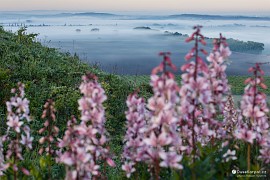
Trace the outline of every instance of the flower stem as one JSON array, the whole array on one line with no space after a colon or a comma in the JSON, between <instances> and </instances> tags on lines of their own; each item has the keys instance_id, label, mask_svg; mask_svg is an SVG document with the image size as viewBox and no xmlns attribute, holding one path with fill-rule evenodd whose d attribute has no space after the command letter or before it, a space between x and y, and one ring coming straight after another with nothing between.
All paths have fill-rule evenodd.
<instances>
[{"instance_id":1,"label":"flower stem","mask_svg":"<svg viewBox=\"0 0 270 180\"><path fill-rule=\"evenodd\" d=\"M192 180L196 180L196 176L195 169L193 166L192 171Z\"/></svg>"},{"instance_id":2,"label":"flower stem","mask_svg":"<svg viewBox=\"0 0 270 180\"><path fill-rule=\"evenodd\" d=\"M14 170L13 168L13 172L14 180L17 180L17 170ZM17 159L17 156L15 155L14 159L13 166L16 165L17 161L16 163Z\"/></svg>"},{"instance_id":3,"label":"flower stem","mask_svg":"<svg viewBox=\"0 0 270 180\"><path fill-rule=\"evenodd\" d=\"M139 180L138 170L136 169L138 169L138 165L136 163L135 166L135 170L136 168L135 175L135 180Z\"/></svg>"},{"instance_id":4,"label":"flower stem","mask_svg":"<svg viewBox=\"0 0 270 180\"><path fill-rule=\"evenodd\" d=\"M48 164L48 179L51 180L51 157L49 153L49 164ZM49 148L49 152L50 152L50 148ZM49 146L50 147L50 146Z\"/></svg>"},{"instance_id":5,"label":"flower stem","mask_svg":"<svg viewBox=\"0 0 270 180\"><path fill-rule=\"evenodd\" d=\"M159 172L160 170L159 165L159 161L157 160L155 160L155 171L154 169L155 173L155 180L159 180Z\"/></svg>"},{"instance_id":6,"label":"flower stem","mask_svg":"<svg viewBox=\"0 0 270 180\"><path fill-rule=\"evenodd\" d=\"M182 173L183 173L181 169L180 168L179 174L179 178L182 179Z\"/></svg>"},{"instance_id":7,"label":"flower stem","mask_svg":"<svg viewBox=\"0 0 270 180\"><path fill-rule=\"evenodd\" d=\"M15 151L16 155L15 153L14 159L13 166L16 165L17 167L17 153L18 149L17 149L19 142L19 135L16 131L16 138ZM14 180L17 180L17 170L15 170L13 169Z\"/></svg>"},{"instance_id":8,"label":"flower stem","mask_svg":"<svg viewBox=\"0 0 270 180\"><path fill-rule=\"evenodd\" d=\"M247 168L249 172L250 170L250 159L251 149L251 145L252 144L248 143L247 152Z\"/></svg>"}]
</instances>

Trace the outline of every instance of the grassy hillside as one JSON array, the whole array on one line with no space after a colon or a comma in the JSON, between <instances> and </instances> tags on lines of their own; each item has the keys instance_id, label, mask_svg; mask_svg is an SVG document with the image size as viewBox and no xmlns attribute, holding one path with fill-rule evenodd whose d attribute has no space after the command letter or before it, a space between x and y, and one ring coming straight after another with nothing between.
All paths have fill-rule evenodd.
<instances>
[{"instance_id":1,"label":"grassy hillside","mask_svg":"<svg viewBox=\"0 0 270 180\"><path fill-rule=\"evenodd\" d=\"M99 81L105 90L108 97L106 104L107 128L111 136L112 149L116 154L120 153L125 120L124 112L126 107L125 102L127 95L133 91L134 87L127 83L125 83L121 77L103 72L80 61L78 57L74 57L69 54L63 54L54 49L42 46L40 43L34 42L35 36L24 34L24 31L19 31L16 35L5 31L0 27L0 57L1 61L0 68L0 98L1 134L5 133L6 125L5 119L6 113L5 101L10 99L10 89L15 86L18 81L23 82L26 86L26 96L30 101L30 107L31 115L33 120L31 126L35 139L34 146L34 150L28 157L38 164L39 161L37 153L38 149L38 142L39 136L36 131L41 128L43 123L41 117L43 105L48 98L53 98L56 104L57 114L57 126L60 127L60 137L64 132L67 121L71 115L79 116L78 105L77 101L81 96L79 92L78 87L81 81L81 76L87 72L91 72L95 74L99 77ZM54 167L54 177L61 177L63 172L59 171L59 167Z\"/></svg>"},{"instance_id":2,"label":"grassy hillside","mask_svg":"<svg viewBox=\"0 0 270 180\"><path fill-rule=\"evenodd\" d=\"M244 82L248 77L249 76L228 76L228 80L231 87L232 94L237 95L242 95L244 92L245 85ZM149 86L150 77L147 75L136 75L138 76L133 75L131 76L122 76L123 79L131 85L137 86L140 87L145 87ZM268 76L263 78L265 79L265 83L269 88L270 86L270 77ZM179 84L181 83L181 77L179 74L177 77L176 75L176 79ZM265 92L268 95L270 95L270 88L261 91Z\"/></svg>"}]
</instances>

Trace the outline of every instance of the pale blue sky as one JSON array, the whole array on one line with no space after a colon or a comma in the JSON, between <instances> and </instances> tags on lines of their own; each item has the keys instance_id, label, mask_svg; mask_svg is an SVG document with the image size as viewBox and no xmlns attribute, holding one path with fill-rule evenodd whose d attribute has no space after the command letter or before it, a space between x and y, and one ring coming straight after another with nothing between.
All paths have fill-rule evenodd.
<instances>
[{"instance_id":1,"label":"pale blue sky","mask_svg":"<svg viewBox=\"0 0 270 180\"><path fill-rule=\"evenodd\" d=\"M246 12L258 12L265 13L270 12L270 0L0 0L1 2L0 11L33 10L57 10L80 11L163 11L198 12L218 12L222 13L231 12L237 12L241 13Z\"/></svg>"}]
</instances>

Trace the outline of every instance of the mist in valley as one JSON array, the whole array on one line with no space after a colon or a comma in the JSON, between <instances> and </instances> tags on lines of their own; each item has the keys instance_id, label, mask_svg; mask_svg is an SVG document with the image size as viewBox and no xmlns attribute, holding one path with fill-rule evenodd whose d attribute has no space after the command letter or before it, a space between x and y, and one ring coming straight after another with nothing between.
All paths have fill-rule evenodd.
<instances>
[{"instance_id":1,"label":"mist in valley","mask_svg":"<svg viewBox=\"0 0 270 180\"><path fill-rule=\"evenodd\" d=\"M251 63L260 62L270 62L270 40L267 35L270 29L270 17L224 16L192 15L130 15L103 13L79 13L69 12L65 13L57 12L12 12L1 13L0 21L1 25L6 29L14 32L22 26L27 26L27 33L39 33L37 40L47 46L59 49L60 51L67 52L78 55L81 60L90 64L97 64L102 69L108 72L119 74L150 74L153 67L159 64L161 60L157 53L164 51L168 51L172 53L172 61L179 67L185 63L184 56L193 45L184 42L186 36L192 34L192 26L198 24L203 25L202 33L207 37L218 37L220 32L226 37L244 41L252 41L259 42L264 44L264 50L256 52L252 51L233 51L227 71L228 75L244 75L248 74L247 70ZM262 67L266 70L266 74L270 74L268 63ZM211 43L209 43L205 49L209 52L211 51ZM180 67L177 73L181 74Z\"/></svg>"}]
</instances>

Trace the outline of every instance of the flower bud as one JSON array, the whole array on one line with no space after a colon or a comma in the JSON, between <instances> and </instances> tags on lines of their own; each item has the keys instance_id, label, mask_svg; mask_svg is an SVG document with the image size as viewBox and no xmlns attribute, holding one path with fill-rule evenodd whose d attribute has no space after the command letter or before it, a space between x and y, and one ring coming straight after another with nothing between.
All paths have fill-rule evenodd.
<instances>
[{"instance_id":1,"label":"flower bud","mask_svg":"<svg viewBox=\"0 0 270 180\"><path fill-rule=\"evenodd\" d=\"M45 142L46 138L45 137L41 137L43 138L40 138L39 143L42 144Z\"/></svg>"}]
</instances>

